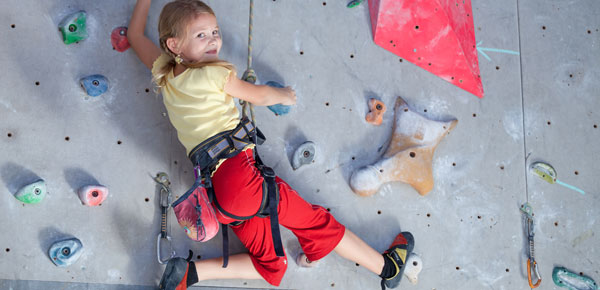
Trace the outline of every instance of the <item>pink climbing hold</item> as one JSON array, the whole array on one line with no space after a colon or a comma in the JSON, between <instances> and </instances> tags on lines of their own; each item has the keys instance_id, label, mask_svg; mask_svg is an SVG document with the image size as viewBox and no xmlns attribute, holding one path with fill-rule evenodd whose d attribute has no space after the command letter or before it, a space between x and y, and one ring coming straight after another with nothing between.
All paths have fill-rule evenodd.
<instances>
[{"instance_id":1,"label":"pink climbing hold","mask_svg":"<svg viewBox=\"0 0 600 290\"><path fill-rule=\"evenodd\" d=\"M91 206L97 206L101 204L101 203L105 201L108 195L108 189L101 185L88 185L90 186L85 186L79 189L78 192L79 197L84 205Z\"/></svg>"},{"instance_id":2,"label":"pink climbing hold","mask_svg":"<svg viewBox=\"0 0 600 290\"><path fill-rule=\"evenodd\" d=\"M484 94L480 75L475 38L471 0L457 1L427 0L408 0L404 1L390 0L369 0L369 6L374 42L385 49L411 62L453 84L481 98Z\"/></svg>"},{"instance_id":3,"label":"pink climbing hold","mask_svg":"<svg viewBox=\"0 0 600 290\"><path fill-rule=\"evenodd\" d=\"M130 45L127 38L127 27L117 27L112 31L111 36L111 42L114 49L120 52L124 52L126 50L130 47Z\"/></svg>"}]
</instances>

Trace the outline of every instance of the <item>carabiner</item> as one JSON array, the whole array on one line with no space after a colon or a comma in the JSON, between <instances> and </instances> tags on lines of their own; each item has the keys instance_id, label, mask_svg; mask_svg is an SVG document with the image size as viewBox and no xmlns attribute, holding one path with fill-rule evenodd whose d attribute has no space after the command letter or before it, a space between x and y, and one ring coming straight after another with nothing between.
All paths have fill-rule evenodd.
<instances>
[{"instance_id":1,"label":"carabiner","mask_svg":"<svg viewBox=\"0 0 600 290\"><path fill-rule=\"evenodd\" d=\"M529 286L533 289L538 287L540 284L542 280L542 279L538 271L537 263L535 260L533 261L530 259L528 259L527 264L527 270ZM532 283L531 266L533 263L533 269L535 273L537 281L535 284Z\"/></svg>"},{"instance_id":2,"label":"carabiner","mask_svg":"<svg viewBox=\"0 0 600 290\"><path fill-rule=\"evenodd\" d=\"M166 239L168 241L171 252L170 257L166 259L162 259L161 250L161 240L163 239L162 234L163 233L159 233L157 237L157 258L159 263L161 264L165 264L171 259L175 257L176 253L172 248L171 241L171 237L167 235L166 236L164 239Z\"/></svg>"}]
</instances>

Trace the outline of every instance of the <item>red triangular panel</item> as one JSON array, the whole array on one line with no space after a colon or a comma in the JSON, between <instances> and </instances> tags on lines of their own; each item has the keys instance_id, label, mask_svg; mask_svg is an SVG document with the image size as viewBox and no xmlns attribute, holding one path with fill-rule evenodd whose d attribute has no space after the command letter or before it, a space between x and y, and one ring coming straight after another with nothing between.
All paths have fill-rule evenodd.
<instances>
[{"instance_id":1,"label":"red triangular panel","mask_svg":"<svg viewBox=\"0 0 600 290\"><path fill-rule=\"evenodd\" d=\"M369 7L374 40L376 44L417 65L453 84L481 98L483 97L483 88L480 77L475 40L471 0L369 0Z\"/></svg>"}]
</instances>

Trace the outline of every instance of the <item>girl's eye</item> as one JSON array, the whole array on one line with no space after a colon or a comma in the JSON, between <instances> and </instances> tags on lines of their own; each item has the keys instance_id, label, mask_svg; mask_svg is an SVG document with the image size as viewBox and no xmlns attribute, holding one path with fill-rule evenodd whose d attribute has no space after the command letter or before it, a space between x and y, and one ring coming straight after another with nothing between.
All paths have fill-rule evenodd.
<instances>
[{"instance_id":1,"label":"girl's eye","mask_svg":"<svg viewBox=\"0 0 600 290\"><path fill-rule=\"evenodd\" d=\"M197 37L202 38L206 37L205 36L205 34L204 33L200 33L200 35L199 33Z\"/></svg>"},{"instance_id":2,"label":"girl's eye","mask_svg":"<svg viewBox=\"0 0 600 290\"><path fill-rule=\"evenodd\" d=\"M219 35L219 31L218 30L214 30L212 34L214 35L212 36L218 36Z\"/></svg>"}]
</instances>

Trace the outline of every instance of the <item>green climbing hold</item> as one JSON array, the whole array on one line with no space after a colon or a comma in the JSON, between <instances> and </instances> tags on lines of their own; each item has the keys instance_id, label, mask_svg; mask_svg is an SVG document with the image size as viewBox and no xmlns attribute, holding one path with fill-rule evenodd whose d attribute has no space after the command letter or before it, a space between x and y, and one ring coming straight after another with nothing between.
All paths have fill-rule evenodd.
<instances>
[{"instance_id":1,"label":"green climbing hold","mask_svg":"<svg viewBox=\"0 0 600 290\"><path fill-rule=\"evenodd\" d=\"M15 194L15 198L22 202L29 204L35 204L41 202L44 198L46 194L47 190L46 189L46 185L44 180L41 179L23 187Z\"/></svg>"},{"instance_id":2,"label":"green climbing hold","mask_svg":"<svg viewBox=\"0 0 600 290\"><path fill-rule=\"evenodd\" d=\"M85 11L79 11L72 14L63 19L59 25L59 29L61 32L63 37L63 41L65 44L69 44L83 40L87 38L88 34L86 28L86 17L87 15Z\"/></svg>"},{"instance_id":3,"label":"green climbing hold","mask_svg":"<svg viewBox=\"0 0 600 290\"><path fill-rule=\"evenodd\" d=\"M552 277L555 285L572 290L598 290L598 286L595 281L588 277L574 273L570 271L563 267L554 267Z\"/></svg>"}]
</instances>

